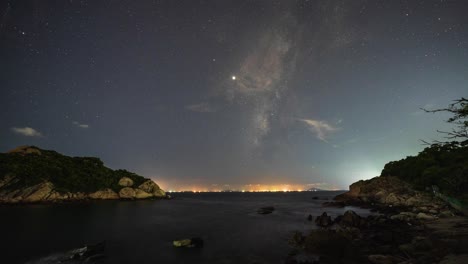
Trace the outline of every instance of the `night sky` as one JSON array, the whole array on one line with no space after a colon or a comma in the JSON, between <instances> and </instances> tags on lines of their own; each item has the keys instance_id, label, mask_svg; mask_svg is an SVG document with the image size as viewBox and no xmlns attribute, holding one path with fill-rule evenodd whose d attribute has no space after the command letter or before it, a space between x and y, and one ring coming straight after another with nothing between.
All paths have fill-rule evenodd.
<instances>
[{"instance_id":1,"label":"night sky","mask_svg":"<svg viewBox=\"0 0 468 264\"><path fill-rule=\"evenodd\" d=\"M468 95L468 1L239 1L188 1L0 1L0 150L4 152L20 145L32 145L74 156L98 156L110 167L126 169L153 179L169 190L246 188L247 184L291 188L345 188L354 181L379 175L385 163L415 154L424 148L420 140L441 139L435 129L447 129L444 115L423 113L421 107L432 109L447 106L452 100Z\"/></svg>"}]
</instances>

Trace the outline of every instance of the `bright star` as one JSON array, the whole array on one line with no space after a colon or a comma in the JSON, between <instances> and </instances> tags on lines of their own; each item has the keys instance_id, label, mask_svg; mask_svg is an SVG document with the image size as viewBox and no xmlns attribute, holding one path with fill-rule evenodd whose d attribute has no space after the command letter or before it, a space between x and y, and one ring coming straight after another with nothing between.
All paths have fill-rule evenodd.
<instances>
[{"instance_id":1,"label":"bright star","mask_svg":"<svg viewBox=\"0 0 468 264\"><path fill-rule=\"evenodd\" d=\"M236 76L232 76L232 78L231 76L232 80L236 80Z\"/></svg>"}]
</instances>

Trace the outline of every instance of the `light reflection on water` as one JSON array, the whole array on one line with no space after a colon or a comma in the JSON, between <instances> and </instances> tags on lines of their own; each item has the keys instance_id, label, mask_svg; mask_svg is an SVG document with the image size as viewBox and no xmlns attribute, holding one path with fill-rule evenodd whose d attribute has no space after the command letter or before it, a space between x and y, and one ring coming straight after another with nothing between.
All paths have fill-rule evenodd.
<instances>
[{"instance_id":1,"label":"light reflection on water","mask_svg":"<svg viewBox=\"0 0 468 264\"><path fill-rule=\"evenodd\" d=\"M108 201L68 204L15 206L0 206L0 225L4 227L5 243L4 263L23 263L30 259L35 264L40 257L49 257L48 261L40 263L55 263L49 258L68 250L104 240L107 241L106 257L103 263L264 263L282 263L290 250L287 241L295 230L305 232L316 227L313 223L306 220L309 214L316 216L325 210L334 217L350 208L322 208L321 204L339 193L336 192L304 192L300 193L176 193L173 200L120 202L116 201ZM192 237L202 237L206 243L204 249L178 249L172 247L172 240ZM257 209L266 206L274 206L276 210L270 215L260 215L256 213ZM352 207L358 214L366 215L369 211ZM311 199L317 195L319 200Z\"/></svg>"}]
</instances>

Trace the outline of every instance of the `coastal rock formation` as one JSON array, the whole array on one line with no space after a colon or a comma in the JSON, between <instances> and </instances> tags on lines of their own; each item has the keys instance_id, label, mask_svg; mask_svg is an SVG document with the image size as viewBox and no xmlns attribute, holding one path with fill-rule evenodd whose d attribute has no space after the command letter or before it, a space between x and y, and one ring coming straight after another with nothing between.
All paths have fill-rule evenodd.
<instances>
[{"instance_id":1,"label":"coastal rock formation","mask_svg":"<svg viewBox=\"0 0 468 264\"><path fill-rule=\"evenodd\" d=\"M150 198L154 196L152 193L145 192L145 191L138 188L136 189L135 190L135 198L138 199L145 199Z\"/></svg>"},{"instance_id":2,"label":"coastal rock formation","mask_svg":"<svg viewBox=\"0 0 468 264\"><path fill-rule=\"evenodd\" d=\"M151 180L147 180L138 187L140 189L147 193L149 193L155 196L156 197L165 197L166 195L166 194L155 182Z\"/></svg>"},{"instance_id":3,"label":"coastal rock formation","mask_svg":"<svg viewBox=\"0 0 468 264\"><path fill-rule=\"evenodd\" d=\"M40 155L42 154L40 150L37 148L29 146L20 146L16 148L9 151L7 152L10 153L15 153L23 155L31 154L35 154Z\"/></svg>"},{"instance_id":4,"label":"coastal rock formation","mask_svg":"<svg viewBox=\"0 0 468 264\"><path fill-rule=\"evenodd\" d=\"M134 183L133 180L127 177L122 177L119 181L119 183L118 181L119 186L125 187L129 187L133 186Z\"/></svg>"},{"instance_id":5,"label":"coastal rock formation","mask_svg":"<svg viewBox=\"0 0 468 264\"><path fill-rule=\"evenodd\" d=\"M96 191L98 192L91 193L89 194L89 198L93 199L110 200L115 199L119 199L119 195L111 189L109 188L105 188L107 189Z\"/></svg>"},{"instance_id":6,"label":"coastal rock formation","mask_svg":"<svg viewBox=\"0 0 468 264\"><path fill-rule=\"evenodd\" d=\"M54 151L40 149L36 147L22 146L5 153L0 153L0 203L28 203L47 202L76 201L93 199L100 200L131 199L158 199L167 197L166 193L154 181L124 170L112 170L104 166L101 160L91 157L70 157L62 155Z\"/></svg>"},{"instance_id":7,"label":"coastal rock formation","mask_svg":"<svg viewBox=\"0 0 468 264\"><path fill-rule=\"evenodd\" d=\"M53 189L53 185L49 182L46 182L39 184L25 189L21 192L20 197L24 197L22 201L29 202L36 202L47 199L51 193Z\"/></svg>"},{"instance_id":8,"label":"coastal rock formation","mask_svg":"<svg viewBox=\"0 0 468 264\"><path fill-rule=\"evenodd\" d=\"M136 197L136 193L134 189L130 187L123 187L119 192L119 197L123 199L134 199Z\"/></svg>"},{"instance_id":9,"label":"coastal rock formation","mask_svg":"<svg viewBox=\"0 0 468 264\"><path fill-rule=\"evenodd\" d=\"M353 211L352 210L348 210L342 215L344 216L338 216L335 220L336 223L342 226L353 227L360 227L365 225L366 223L365 219L360 216Z\"/></svg>"},{"instance_id":10,"label":"coastal rock formation","mask_svg":"<svg viewBox=\"0 0 468 264\"><path fill-rule=\"evenodd\" d=\"M352 184L349 191L336 197L335 196L335 201L349 204L360 204L373 203L394 206L420 206L433 203L437 203L437 201L432 197L426 193L414 190L411 185L395 177L387 176L379 176L381 177L376 177L369 180L362 180Z\"/></svg>"}]
</instances>

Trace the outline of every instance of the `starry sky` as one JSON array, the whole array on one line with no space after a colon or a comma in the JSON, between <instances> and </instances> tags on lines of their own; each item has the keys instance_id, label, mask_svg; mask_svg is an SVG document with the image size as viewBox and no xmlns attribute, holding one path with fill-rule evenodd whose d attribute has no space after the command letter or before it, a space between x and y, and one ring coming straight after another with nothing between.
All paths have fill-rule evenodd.
<instances>
[{"instance_id":1,"label":"starry sky","mask_svg":"<svg viewBox=\"0 0 468 264\"><path fill-rule=\"evenodd\" d=\"M249 184L278 185L345 189L351 182L379 175L385 163L415 154L424 148L420 140L440 139L435 129L447 129L444 114L425 114L420 108L439 108L468 93L468 1L396 1L336 0L254 1L235 0L145 1L0 1L0 148L2 153L19 145L32 145L74 156L98 156L111 168L123 168L151 178L167 189L216 188L226 189Z\"/></svg>"}]
</instances>

